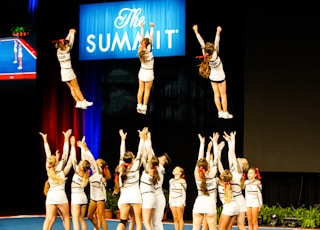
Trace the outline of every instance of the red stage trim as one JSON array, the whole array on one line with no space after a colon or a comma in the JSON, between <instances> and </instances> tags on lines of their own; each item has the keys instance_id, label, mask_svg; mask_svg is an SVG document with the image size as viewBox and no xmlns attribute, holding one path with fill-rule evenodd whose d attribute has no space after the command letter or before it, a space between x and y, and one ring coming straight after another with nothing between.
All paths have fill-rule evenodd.
<instances>
[{"instance_id":1,"label":"red stage trim","mask_svg":"<svg viewBox=\"0 0 320 230\"><path fill-rule=\"evenodd\" d=\"M0 74L0 80L14 80L31 79L36 79L36 73L22 73L20 74Z\"/></svg>"}]
</instances>

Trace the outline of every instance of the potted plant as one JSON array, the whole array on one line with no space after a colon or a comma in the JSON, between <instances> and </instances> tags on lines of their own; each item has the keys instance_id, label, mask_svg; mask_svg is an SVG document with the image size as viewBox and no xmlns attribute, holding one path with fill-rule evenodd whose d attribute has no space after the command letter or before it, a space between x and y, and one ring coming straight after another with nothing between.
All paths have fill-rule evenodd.
<instances>
[{"instance_id":1,"label":"potted plant","mask_svg":"<svg viewBox=\"0 0 320 230\"><path fill-rule=\"evenodd\" d=\"M110 219L111 218L116 215L117 211L119 210L118 203L119 198L119 194L114 194L112 189L110 188L108 189L107 190L107 196L105 204L105 215L108 215ZM111 212L111 216L110 218L110 214L106 214Z\"/></svg>"},{"instance_id":2,"label":"potted plant","mask_svg":"<svg viewBox=\"0 0 320 230\"><path fill-rule=\"evenodd\" d=\"M320 226L320 210L316 207L311 207L311 206L307 209L306 207L302 212L301 210L300 215L298 218L301 222L301 227L306 228L316 228Z\"/></svg>"},{"instance_id":3,"label":"potted plant","mask_svg":"<svg viewBox=\"0 0 320 230\"><path fill-rule=\"evenodd\" d=\"M29 26L25 25L26 26L15 26L14 24L11 28L11 32L13 36L20 36L20 37L29 35L30 30Z\"/></svg>"},{"instance_id":4,"label":"potted plant","mask_svg":"<svg viewBox=\"0 0 320 230\"><path fill-rule=\"evenodd\" d=\"M259 211L259 220L261 220L261 224L259 221L259 225L274 225L287 226L292 227L301 226L301 228L316 228L320 226L320 210L316 207L311 207L307 208L303 206L296 208L292 206L288 207L282 207L280 204L269 206L265 203Z\"/></svg>"}]
</instances>

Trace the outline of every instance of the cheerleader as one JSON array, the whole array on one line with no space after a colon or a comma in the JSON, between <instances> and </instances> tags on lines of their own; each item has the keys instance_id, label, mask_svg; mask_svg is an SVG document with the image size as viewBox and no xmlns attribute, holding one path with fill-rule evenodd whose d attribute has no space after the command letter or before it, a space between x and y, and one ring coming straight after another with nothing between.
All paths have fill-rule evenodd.
<instances>
[{"instance_id":1,"label":"cheerleader","mask_svg":"<svg viewBox=\"0 0 320 230\"><path fill-rule=\"evenodd\" d=\"M247 209L247 213L248 225L249 230L257 230L258 228L258 216L260 209L261 208L263 204L262 195L262 189L261 178L260 173L258 168L250 167L247 173L248 178L245 182L245 197Z\"/></svg>"},{"instance_id":2,"label":"cheerleader","mask_svg":"<svg viewBox=\"0 0 320 230\"><path fill-rule=\"evenodd\" d=\"M233 197L232 192L232 174L229 169L225 169L220 175L220 179L218 179L218 191L220 200L223 205L221 214L219 220L218 230L222 230L231 229L234 222L239 212L239 210L238 205Z\"/></svg>"},{"instance_id":3,"label":"cheerleader","mask_svg":"<svg viewBox=\"0 0 320 230\"><path fill-rule=\"evenodd\" d=\"M96 161L84 140L78 141L77 146L81 148L81 154L82 158L87 160L91 163L92 174L89 178L90 188L90 199L87 216L96 229L100 229L101 225L104 230L108 229L107 223L104 219L104 214L106 198L106 191L107 181L111 179L111 173L105 160L98 158Z\"/></svg>"},{"instance_id":4,"label":"cheerleader","mask_svg":"<svg viewBox=\"0 0 320 230\"><path fill-rule=\"evenodd\" d=\"M194 203L192 213L193 211L193 230L200 230L202 224L205 218L207 225L208 223L209 230L215 230L217 223L217 211L216 207L217 197L217 186L216 175L217 171L216 156L214 160L210 155L210 151L207 151L206 157L204 157L204 152L205 138L198 134L200 145L197 163L194 171L194 175L196 184L198 191L198 195ZM208 145L212 146L212 141Z\"/></svg>"},{"instance_id":5,"label":"cheerleader","mask_svg":"<svg viewBox=\"0 0 320 230\"><path fill-rule=\"evenodd\" d=\"M172 173L174 177L169 180L169 206L172 213L174 224L174 229L177 230L183 230L184 228L184 212L186 204L186 194L187 184L185 179L183 178L185 177L184 170L182 167L177 166L173 169Z\"/></svg>"},{"instance_id":6,"label":"cheerleader","mask_svg":"<svg viewBox=\"0 0 320 230\"><path fill-rule=\"evenodd\" d=\"M83 159L77 164L76 149L75 144L76 144L74 135L70 139L71 148L70 153L70 157L72 161L74 172L72 179L71 186L71 211L73 226L73 230L80 230L80 225L83 230L87 229L87 225L85 220L85 216L87 209L88 203L88 199L84 189L88 184L89 180L90 162L87 160Z\"/></svg>"},{"instance_id":7,"label":"cheerleader","mask_svg":"<svg viewBox=\"0 0 320 230\"><path fill-rule=\"evenodd\" d=\"M19 42L18 49L18 62L19 66L17 68L20 70L24 69L23 68L22 64L23 62L22 63L23 55L23 51L22 53L23 48L21 44Z\"/></svg>"},{"instance_id":8,"label":"cheerleader","mask_svg":"<svg viewBox=\"0 0 320 230\"><path fill-rule=\"evenodd\" d=\"M144 167L140 180L140 188L142 199L142 213L143 223L146 229L147 230L152 230L152 223L151 223L154 212L156 205L155 185L157 184L160 179L159 173L157 169L159 166L159 161L157 157L156 156L152 156L149 160L149 158L143 163Z\"/></svg>"},{"instance_id":9,"label":"cheerleader","mask_svg":"<svg viewBox=\"0 0 320 230\"><path fill-rule=\"evenodd\" d=\"M69 140L72 130L70 129L63 133L64 137L63 153L60 160L60 155L59 150L56 150L56 154L52 155L47 139L47 135L41 132L39 133L42 137L44 143L44 147L46 155L46 169L48 177L49 187L46 197L46 215L45 220L43 224L43 230L51 230L54 223L56 219L58 213L60 214L62 219L65 230L70 230L70 217L69 202L65 190L65 186L67 179L66 175L68 174L72 166L71 160L68 160L69 150Z\"/></svg>"},{"instance_id":10,"label":"cheerleader","mask_svg":"<svg viewBox=\"0 0 320 230\"><path fill-rule=\"evenodd\" d=\"M13 64L19 63L18 62L18 55L17 57L18 49L18 41L15 39L13 40L14 42L13 50L14 58Z\"/></svg>"},{"instance_id":11,"label":"cheerleader","mask_svg":"<svg viewBox=\"0 0 320 230\"><path fill-rule=\"evenodd\" d=\"M70 90L73 98L76 102L76 108L86 109L89 106L93 105L93 102L88 102L84 97L80 89L80 87L78 83L76 75L72 67L71 58L71 57L70 53L73 47L75 36L76 30L74 29L70 29L68 34L66 38L53 41L57 50L56 54L61 68L60 74L61 72L61 80L66 83Z\"/></svg>"},{"instance_id":12,"label":"cheerleader","mask_svg":"<svg viewBox=\"0 0 320 230\"><path fill-rule=\"evenodd\" d=\"M214 100L216 107L218 111L218 118L228 119L232 119L233 115L228 112L227 93L227 87L224 69L223 68L223 64L219 56L219 52L220 34L222 29L219 25L216 29L216 31L214 43L210 42L205 43L198 31L198 25L194 25L192 28L193 29L202 50L204 61L208 61L207 62L210 68L210 73L208 79L210 80L214 95Z\"/></svg>"},{"instance_id":13,"label":"cheerleader","mask_svg":"<svg viewBox=\"0 0 320 230\"><path fill-rule=\"evenodd\" d=\"M157 184L155 184L156 206L154 212L152 216L152 224L153 230L162 230L164 229L162 221L166 204L166 199L164 195L163 190L162 188L164 179L165 171L165 167L169 164L171 163L171 159L167 153L165 153L158 157L159 163L159 165L157 169L160 177L160 179ZM148 131L147 136L147 140L145 141L145 145L146 153L150 159L152 156L156 156L154 152L152 146L151 137L151 133L152 132Z\"/></svg>"},{"instance_id":14,"label":"cheerleader","mask_svg":"<svg viewBox=\"0 0 320 230\"><path fill-rule=\"evenodd\" d=\"M120 158L118 167L119 175L118 179L116 182L120 191L120 196L118 202L119 207L120 211L120 221L117 226L117 230L125 230L128 222L129 214L131 206L132 206L134 212L136 228L138 230L142 230L142 200L139 183L140 177L140 168L142 164L142 156L144 149L144 143L147 133L147 128L144 128L141 132L139 129L139 135L140 139L139 143L138 150L136 157L134 155L131 151L126 151L125 144L127 134L120 128L119 133L121 138L120 151Z\"/></svg>"},{"instance_id":15,"label":"cheerleader","mask_svg":"<svg viewBox=\"0 0 320 230\"><path fill-rule=\"evenodd\" d=\"M152 46L154 34L154 24L152 21L150 24L150 37L148 38L144 37L144 23L142 22L140 23L141 31L141 40L140 45L138 49L138 54L141 65L138 75L139 85L137 96L137 112L142 114L146 114L151 90L153 84L154 78L154 59L152 51Z\"/></svg>"},{"instance_id":16,"label":"cheerleader","mask_svg":"<svg viewBox=\"0 0 320 230\"><path fill-rule=\"evenodd\" d=\"M244 188L244 176L246 171L248 170L249 164L246 158L237 158L235 152L235 140L236 132L231 132L229 136L225 131L223 136L224 138L228 143L228 149L229 147L228 154L229 168L233 176L232 181L232 188L233 196L237 203L238 203L239 209L239 213L237 217L237 226L239 230L245 230L245 215L247 208L246 209L246 204L244 196L242 192Z\"/></svg>"}]
</instances>

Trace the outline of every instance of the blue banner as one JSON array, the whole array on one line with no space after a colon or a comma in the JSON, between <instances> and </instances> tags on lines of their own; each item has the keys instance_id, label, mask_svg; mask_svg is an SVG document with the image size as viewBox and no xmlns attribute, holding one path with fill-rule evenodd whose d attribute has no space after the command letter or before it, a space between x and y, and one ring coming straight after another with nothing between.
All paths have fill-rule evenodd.
<instances>
[{"instance_id":1,"label":"blue banner","mask_svg":"<svg viewBox=\"0 0 320 230\"><path fill-rule=\"evenodd\" d=\"M144 22L145 37L149 37L150 26L150 22L154 23L153 53L155 57L185 56L185 43L186 13L185 0L144 0L140 1L106 2L102 3L80 5L79 52L79 60L86 60L121 59L138 58L138 49L140 42L140 22Z\"/></svg>"}]
</instances>

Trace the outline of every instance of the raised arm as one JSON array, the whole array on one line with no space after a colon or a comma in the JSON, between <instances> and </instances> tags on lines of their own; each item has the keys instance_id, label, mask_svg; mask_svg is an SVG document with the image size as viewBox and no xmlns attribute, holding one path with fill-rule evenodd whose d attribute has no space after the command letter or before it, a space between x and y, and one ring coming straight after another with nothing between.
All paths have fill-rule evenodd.
<instances>
[{"instance_id":1,"label":"raised arm","mask_svg":"<svg viewBox=\"0 0 320 230\"><path fill-rule=\"evenodd\" d=\"M140 22L139 27L140 25L140 33L141 37L140 41L141 43L144 38L144 22Z\"/></svg>"},{"instance_id":2,"label":"raised arm","mask_svg":"<svg viewBox=\"0 0 320 230\"><path fill-rule=\"evenodd\" d=\"M237 160L235 150L235 138L236 132L231 132L229 136L225 131L223 136L224 138L228 143L228 147L229 149L228 153L229 167L232 172L237 171Z\"/></svg>"},{"instance_id":3,"label":"raised arm","mask_svg":"<svg viewBox=\"0 0 320 230\"><path fill-rule=\"evenodd\" d=\"M145 127L141 130L142 131L138 130L140 140L139 142L138 151L136 157L137 160L141 160L142 156L145 152L145 141L147 138L148 129L149 128Z\"/></svg>"},{"instance_id":4,"label":"raised arm","mask_svg":"<svg viewBox=\"0 0 320 230\"><path fill-rule=\"evenodd\" d=\"M215 133L214 132L212 137L210 137L210 138L213 144L213 149L214 147L213 153L214 155L213 164L216 166L220 173L222 173L224 170L223 166L220 159L221 159L221 153L223 148L225 144L225 142L223 141L218 144L218 140L219 136L220 136L218 132Z\"/></svg>"},{"instance_id":5,"label":"raised arm","mask_svg":"<svg viewBox=\"0 0 320 230\"><path fill-rule=\"evenodd\" d=\"M95 159L94 159L93 155L87 146L87 145L83 138L81 141L77 141L77 145L81 150L81 156L83 160L88 160L91 166L91 168L93 172L94 173L99 171L98 168L98 166Z\"/></svg>"},{"instance_id":6,"label":"raised arm","mask_svg":"<svg viewBox=\"0 0 320 230\"><path fill-rule=\"evenodd\" d=\"M62 171L66 164L68 159L69 153L69 138L71 134L71 129L70 129L65 132L63 130L64 137L63 152L61 157L60 159L60 155L59 150L56 150L56 155L59 162L58 163L56 169L56 171Z\"/></svg>"},{"instance_id":7,"label":"raised arm","mask_svg":"<svg viewBox=\"0 0 320 230\"><path fill-rule=\"evenodd\" d=\"M152 22L150 22L150 32L149 41L152 45L153 42L154 36L154 23Z\"/></svg>"},{"instance_id":8,"label":"raised arm","mask_svg":"<svg viewBox=\"0 0 320 230\"><path fill-rule=\"evenodd\" d=\"M69 42L70 49L72 49L74 42L76 30L74 29L70 29L68 34L66 38L64 39L66 40L70 41Z\"/></svg>"},{"instance_id":9,"label":"raised arm","mask_svg":"<svg viewBox=\"0 0 320 230\"><path fill-rule=\"evenodd\" d=\"M216 30L215 40L214 43L215 49L217 52L218 54L219 52L219 48L220 38L220 34L222 30L222 29L219 25Z\"/></svg>"},{"instance_id":10,"label":"raised arm","mask_svg":"<svg viewBox=\"0 0 320 230\"><path fill-rule=\"evenodd\" d=\"M71 136L70 141L71 148L70 149L70 154L68 162L66 167L68 167L69 164L72 164L74 170L76 170L78 162L77 161L75 141L75 137L73 136Z\"/></svg>"},{"instance_id":11,"label":"raised arm","mask_svg":"<svg viewBox=\"0 0 320 230\"><path fill-rule=\"evenodd\" d=\"M45 154L46 154L46 158L49 158L51 156L51 152L50 147L47 140L47 134L45 134L41 132L38 133L42 136L44 146Z\"/></svg>"},{"instance_id":12,"label":"raised arm","mask_svg":"<svg viewBox=\"0 0 320 230\"><path fill-rule=\"evenodd\" d=\"M198 137L200 141L199 151L198 156L198 160L204 157L204 153L205 141L205 137L202 137L201 134L198 134Z\"/></svg>"},{"instance_id":13,"label":"raised arm","mask_svg":"<svg viewBox=\"0 0 320 230\"><path fill-rule=\"evenodd\" d=\"M154 149L153 151L151 136L151 132L148 131L145 142L145 147L146 153L148 158L152 158L150 157L155 156Z\"/></svg>"},{"instance_id":14,"label":"raised arm","mask_svg":"<svg viewBox=\"0 0 320 230\"><path fill-rule=\"evenodd\" d=\"M198 31L198 25L195 25L192 27L199 43L202 49L203 53L204 54L205 54L204 52L205 42L201 36Z\"/></svg>"},{"instance_id":15,"label":"raised arm","mask_svg":"<svg viewBox=\"0 0 320 230\"><path fill-rule=\"evenodd\" d=\"M72 166L72 163L70 157L69 159L70 142L70 138L72 131L71 129L66 130L68 131L62 132L64 136L64 140L63 151L61 158L61 159L58 164L56 170L59 171L63 170L65 175L67 175L69 172ZM67 163L68 161L68 165Z\"/></svg>"},{"instance_id":16,"label":"raised arm","mask_svg":"<svg viewBox=\"0 0 320 230\"><path fill-rule=\"evenodd\" d=\"M62 132L64 136L63 155L62 153L62 156L61 161L63 161L64 166L66 162L67 162L69 154L70 144L70 138L72 131L72 129L68 129L66 132Z\"/></svg>"},{"instance_id":17,"label":"raised arm","mask_svg":"<svg viewBox=\"0 0 320 230\"><path fill-rule=\"evenodd\" d=\"M211 151L212 149L213 143L214 142L210 141L207 146L206 157L206 158L209 163L210 165L212 161L212 163L213 163ZM211 165L210 166L211 168Z\"/></svg>"},{"instance_id":18,"label":"raised arm","mask_svg":"<svg viewBox=\"0 0 320 230\"><path fill-rule=\"evenodd\" d=\"M121 137L120 152L120 162L121 164L121 160L126 150L125 142L127 134L127 133L124 132L123 129L120 129L119 132L120 137Z\"/></svg>"}]
</instances>

